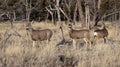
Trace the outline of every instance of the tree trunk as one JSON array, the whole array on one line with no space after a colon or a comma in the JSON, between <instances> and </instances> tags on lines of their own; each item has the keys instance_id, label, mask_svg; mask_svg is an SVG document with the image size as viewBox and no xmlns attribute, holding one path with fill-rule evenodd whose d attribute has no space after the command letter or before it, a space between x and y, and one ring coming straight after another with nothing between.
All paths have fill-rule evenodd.
<instances>
[{"instance_id":1,"label":"tree trunk","mask_svg":"<svg viewBox=\"0 0 120 67\"><path fill-rule=\"evenodd\" d=\"M15 22L16 18L16 14L14 9L13 14L13 22Z\"/></svg>"},{"instance_id":2,"label":"tree trunk","mask_svg":"<svg viewBox=\"0 0 120 67\"><path fill-rule=\"evenodd\" d=\"M54 23L53 14L53 12L46 7L47 10L50 14L52 18L52 23Z\"/></svg>"},{"instance_id":3,"label":"tree trunk","mask_svg":"<svg viewBox=\"0 0 120 67\"><path fill-rule=\"evenodd\" d=\"M31 0L30 1L30 3L28 3L28 0L26 0L26 19L28 23L30 20L31 7Z\"/></svg>"},{"instance_id":4,"label":"tree trunk","mask_svg":"<svg viewBox=\"0 0 120 67\"><path fill-rule=\"evenodd\" d=\"M101 19L100 10L101 0L98 0L98 2L95 2L95 6L96 6L97 6L97 9L96 9L94 17L95 24L96 26ZM96 7L94 8L95 10ZM97 0L93 0L95 1ZM97 3L98 4L96 4L96 3Z\"/></svg>"},{"instance_id":5,"label":"tree trunk","mask_svg":"<svg viewBox=\"0 0 120 67\"><path fill-rule=\"evenodd\" d=\"M10 20L11 28L13 28L13 13L8 12L8 16Z\"/></svg>"},{"instance_id":6,"label":"tree trunk","mask_svg":"<svg viewBox=\"0 0 120 67\"><path fill-rule=\"evenodd\" d=\"M98 0L98 8L97 6L99 12L100 10L101 0Z\"/></svg>"},{"instance_id":7,"label":"tree trunk","mask_svg":"<svg viewBox=\"0 0 120 67\"><path fill-rule=\"evenodd\" d=\"M93 6L94 4L93 9L94 9L93 12L93 19L92 20L94 23L95 24L96 12L97 12L96 5L96 0L93 0Z\"/></svg>"},{"instance_id":8,"label":"tree trunk","mask_svg":"<svg viewBox=\"0 0 120 67\"><path fill-rule=\"evenodd\" d=\"M71 20L68 20L71 19L71 14L70 16L71 8L70 10L71 6L71 2L70 4L71 0L69 0L67 3L67 0L65 0L66 12L68 13L66 13L68 17L70 19L66 20L69 22Z\"/></svg>"},{"instance_id":9,"label":"tree trunk","mask_svg":"<svg viewBox=\"0 0 120 67\"><path fill-rule=\"evenodd\" d=\"M82 8L81 4L81 0L77 0L77 3L79 12L81 23L83 27L86 25L85 22L85 17L84 17Z\"/></svg>"},{"instance_id":10,"label":"tree trunk","mask_svg":"<svg viewBox=\"0 0 120 67\"><path fill-rule=\"evenodd\" d=\"M89 6L87 2L86 1L85 8L85 13L86 17L85 15L86 20L85 18L86 22L86 26L89 30L90 24L90 15Z\"/></svg>"},{"instance_id":11,"label":"tree trunk","mask_svg":"<svg viewBox=\"0 0 120 67\"><path fill-rule=\"evenodd\" d=\"M76 23L77 11L77 4L76 4L74 12L74 16L73 19L74 23Z\"/></svg>"},{"instance_id":12,"label":"tree trunk","mask_svg":"<svg viewBox=\"0 0 120 67\"><path fill-rule=\"evenodd\" d=\"M59 8L59 0L56 0L56 7L58 19L58 23L62 24L60 23L61 21Z\"/></svg>"}]
</instances>

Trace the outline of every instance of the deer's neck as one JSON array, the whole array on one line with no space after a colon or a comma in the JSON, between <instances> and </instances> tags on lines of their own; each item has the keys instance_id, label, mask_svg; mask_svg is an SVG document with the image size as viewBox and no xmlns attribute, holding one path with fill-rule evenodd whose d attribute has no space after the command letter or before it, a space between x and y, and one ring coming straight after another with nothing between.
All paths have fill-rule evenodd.
<instances>
[{"instance_id":1,"label":"deer's neck","mask_svg":"<svg viewBox=\"0 0 120 67\"><path fill-rule=\"evenodd\" d=\"M30 35L32 35L33 32L33 28L29 28Z\"/></svg>"}]
</instances>

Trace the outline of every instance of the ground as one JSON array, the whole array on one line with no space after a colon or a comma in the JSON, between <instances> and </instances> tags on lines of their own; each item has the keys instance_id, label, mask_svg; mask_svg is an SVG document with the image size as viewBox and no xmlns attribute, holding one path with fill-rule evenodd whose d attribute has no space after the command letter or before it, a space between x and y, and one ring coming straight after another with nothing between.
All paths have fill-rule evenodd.
<instances>
[{"instance_id":1,"label":"ground","mask_svg":"<svg viewBox=\"0 0 120 67\"><path fill-rule=\"evenodd\" d=\"M4 22L6 23L0 23L0 32L2 36L0 37L2 38L0 46L0 67L59 67L63 65L65 65L66 62L60 60L60 56L62 55L67 58L72 58L71 62L76 64L72 67L120 67L120 43L119 28L118 24L114 24L110 22L106 22L106 26L108 30L109 34L106 45L102 41L102 40L96 45L92 45L92 48L89 50L86 49L84 45L82 46L81 47L78 39L78 48L75 50L71 48L73 48L71 44L70 46L68 43L57 46L56 46L61 40L62 39L61 34L59 27L59 25L55 26L53 24L45 22L38 23L36 22L32 24L35 29L41 29L50 28L53 32L54 33L52 38L48 45L47 43L46 45L45 41L41 43L38 43L39 47L32 47L32 41L29 35L27 35L27 32L26 32L24 23L20 22L18 22L14 23L14 28L16 29L12 30L12 32L16 31L22 36L15 35L11 35L6 41L5 38L7 38L7 34L6 36L5 33L6 31L11 32L11 27L9 22ZM63 25L63 29L65 38L66 41L71 42L71 40L69 37L68 32L67 25ZM75 28L79 28L79 24L77 24L73 27ZM64 64L59 64L62 63Z\"/></svg>"}]
</instances>

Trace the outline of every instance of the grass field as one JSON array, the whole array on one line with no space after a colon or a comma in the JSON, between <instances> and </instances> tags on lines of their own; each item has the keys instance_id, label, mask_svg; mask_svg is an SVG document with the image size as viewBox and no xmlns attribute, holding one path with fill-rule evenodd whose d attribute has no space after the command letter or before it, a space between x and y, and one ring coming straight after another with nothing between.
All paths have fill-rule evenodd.
<instances>
[{"instance_id":1,"label":"grass field","mask_svg":"<svg viewBox=\"0 0 120 67\"><path fill-rule=\"evenodd\" d=\"M18 22L14 23L14 27L16 28L12 29L11 29L10 25L7 21L6 23L0 23L0 37L1 41L0 48L0 67L73 67L71 66L61 66L66 64L64 63L66 62L59 62L59 60L58 60L60 55L64 55L67 58L72 58L72 62L73 64L76 63L74 67L120 67L120 37L119 33L120 33L118 24L107 22L105 23L109 33L108 39L106 44L103 43L101 39L99 42L99 44L95 45L93 45L91 50L86 50L84 45L80 47L81 43L78 43L82 40L78 40L78 42L77 47L78 45L78 49L74 50L72 49L72 45L65 44L59 47L56 47L56 46L61 40L62 39L61 34L59 27L59 25L57 26L52 25L54 24L48 23L38 23L36 22L32 24L34 28L39 29L41 29L50 28L53 32L54 33L52 38L48 45L45 41L37 44L41 47L32 47L32 41L30 37L31 36L28 36L23 23L22 22ZM16 30L22 37L12 35L6 40L4 39L8 36L7 35L3 36L7 30L8 33L14 33L14 30ZM65 38L66 40L70 41L69 35L68 34L67 25L63 25L63 29ZM79 26L77 23L74 27L74 28L78 28Z\"/></svg>"}]
</instances>

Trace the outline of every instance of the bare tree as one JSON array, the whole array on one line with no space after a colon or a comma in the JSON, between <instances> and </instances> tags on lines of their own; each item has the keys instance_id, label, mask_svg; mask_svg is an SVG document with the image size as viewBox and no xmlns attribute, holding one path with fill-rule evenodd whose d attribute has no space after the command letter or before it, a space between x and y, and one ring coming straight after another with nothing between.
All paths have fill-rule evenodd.
<instances>
[{"instance_id":1,"label":"bare tree","mask_svg":"<svg viewBox=\"0 0 120 67\"><path fill-rule=\"evenodd\" d=\"M52 18L52 23L54 23L54 17L53 17L53 12L51 11L52 10L51 5L49 5L49 8L47 6L46 9L49 12ZM49 9L50 8L50 9Z\"/></svg>"},{"instance_id":2,"label":"bare tree","mask_svg":"<svg viewBox=\"0 0 120 67\"><path fill-rule=\"evenodd\" d=\"M76 22L77 12L77 4L75 5L74 14L73 21Z\"/></svg>"},{"instance_id":3,"label":"bare tree","mask_svg":"<svg viewBox=\"0 0 120 67\"><path fill-rule=\"evenodd\" d=\"M56 7L58 19L59 24L61 20L60 16L59 5L60 0L56 0Z\"/></svg>"},{"instance_id":4,"label":"bare tree","mask_svg":"<svg viewBox=\"0 0 120 67\"><path fill-rule=\"evenodd\" d=\"M85 22L85 17L84 17L82 8L81 4L82 0L77 0L77 4L79 12L80 18L82 25L83 26L87 25L83 22Z\"/></svg>"},{"instance_id":5,"label":"bare tree","mask_svg":"<svg viewBox=\"0 0 120 67\"><path fill-rule=\"evenodd\" d=\"M30 14L32 9L31 6L31 0L24 0L26 1L22 0L24 7L25 5L26 13L26 19L28 23L30 19Z\"/></svg>"},{"instance_id":6,"label":"bare tree","mask_svg":"<svg viewBox=\"0 0 120 67\"><path fill-rule=\"evenodd\" d=\"M72 0L64 0L65 4L65 7L67 8L65 8L67 16L68 16L68 18L71 18L71 14L70 16L71 11L71 7L73 4L72 5ZM69 23L69 19L68 20Z\"/></svg>"},{"instance_id":7,"label":"bare tree","mask_svg":"<svg viewBox=\"0 0 120 67\"><path fill-rule=\"evenodd\" d=\"M93 10L94 13L92 14L94 14L93 17L94 24L97 25L98 22L101 18L100 12L101 0L95 1L97 0L93 0L94 7L93 5L94 12Z\"/></svg>"},{"instance_id":8,"label":"bare tree","mask_svg":"<svg viewBox=\"0 0 120 67\"><path fill-rule=\"evenodd\" d=\"M86 23L85 23L87 28L89 29L90 23L90 16L89 5L87 1L85 4L85 17Z\"/></svg>"},{"instance_id":9,"label":"bare tree","mask_svg":"<svg viewBox=\"0 0 120 67\"><path fill-rule=\"evenodd\" d=\"M100 10L101 0L98 0L98 12Z\"/></svg>"}]
</instances>

